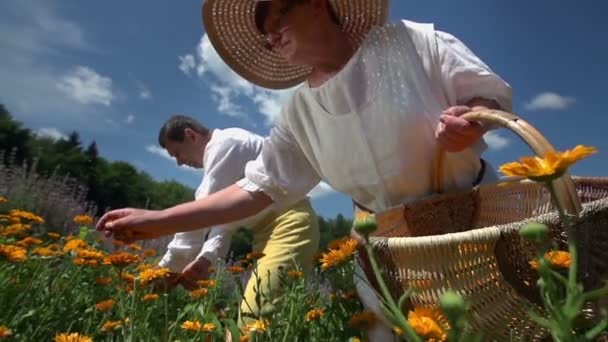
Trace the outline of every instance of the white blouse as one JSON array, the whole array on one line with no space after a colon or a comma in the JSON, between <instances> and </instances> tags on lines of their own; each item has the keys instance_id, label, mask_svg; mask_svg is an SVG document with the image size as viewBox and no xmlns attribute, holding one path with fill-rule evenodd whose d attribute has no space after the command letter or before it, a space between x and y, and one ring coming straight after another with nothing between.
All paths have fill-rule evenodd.
<instances>
[{"instance_id":1,"label":"white blouse","mask_svg":"<svg viewBox=\"0 0 608 342\"><path fill-rule=\"evenodd\" d=\"M442 110L477 97L496 100L504 110L511 111L511 91L509 85L493 72L462 43L452 35L435 30L433 25L404 21L372 29L359 49L341 71L318 88L312 88L307 84L301 85L286 105L257 159L247 164L244 178L237 183L246 191L264 191L276 202L287 203L295 201L305 195L322 180L372 210L381 210L431 194L432 163L437 148L434 133ZM486 144L482 141L475 146L458 153L449 153L444 163L443 181L447 190L470 187L478 174L480 166L479 157Z\"/></svg>"}]
</instances>

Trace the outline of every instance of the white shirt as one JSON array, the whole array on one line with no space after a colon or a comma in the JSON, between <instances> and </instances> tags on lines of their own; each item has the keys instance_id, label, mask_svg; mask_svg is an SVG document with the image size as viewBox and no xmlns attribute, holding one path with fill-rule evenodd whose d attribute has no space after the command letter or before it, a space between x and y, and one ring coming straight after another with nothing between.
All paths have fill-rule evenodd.
<instances>
[{"instance_id":1,"label":"white shirt","mask_svg":"<svg viewBox=\"0 0 608 342\"><path fill-rule=\"evenodd\" d=\"M433 25L404 21L372 29L356 53L341 71L318 88L313 89L307 84L299 87L283 110L259 157L246 165L245 176L238 184L247 191L263 191L276 201L292 202L305 194L323 179L334 188L349 195L359 203L373 210L382 210L429 195L432 191L431 186L432 165L437 146L434 134L442 110L454 105L463 104L475 97L494 99L508 112L511 108L511 88L462 43L451 35L435 30ZM449 153L444 162L443 182L447 190L470 187L478 174L480 166L479 157L486 144L482 143L458 153Z\"/></svg>"},{"instance_id":2,"label":"white shirt","mask_svg":"<svg viewBox=\"0 0 608 342\"><path fill-rule=\"evenodd\" d=\"M227 129L215 129L205 148L203 160L203 166L205 174L194 195L197 200L223 189L233 184L243 177L246 163L255 159L262 150L264 139L260 136L239 128L229 128ZM246 227L260 219L273 210L278 210L278 204L273 204L258 214L237 222L219 226L175 234L173 239L167 247L167 251L159 264L160 267L166 267L175 272L181 272L185 266L197 258L203 257L213 263L220 259L225 258L229 249L232 234L240 227Z\"/></svg>"}]
</instances>

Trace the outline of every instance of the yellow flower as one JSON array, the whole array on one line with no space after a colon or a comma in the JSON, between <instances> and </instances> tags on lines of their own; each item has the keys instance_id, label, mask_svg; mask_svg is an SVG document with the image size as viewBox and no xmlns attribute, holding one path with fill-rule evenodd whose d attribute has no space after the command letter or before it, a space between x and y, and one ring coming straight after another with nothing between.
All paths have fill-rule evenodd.
<instances>
[{"instance_id":1,"label":"yellow flower","mask_svg":"<svg viewBox=\"0 0 608 342\"><path fill-rule=\"evenodd\" d=\"M147 302L157 300L159 297L159 295L154 293L151 293L147 294L142 297L142 301L146 301Z\"/></svg>"},{"instance_id":2,"label":"yellow flower","mask_svg":"<svg viewBox=\"0 0 608 342\"><path fill-rule=\"evenodd\" d=\"M143 251L143 254L144 258L147 258L156 256L157 253L156 252L154 249L147 249Z\"/></svg>"},{"instance_id":3,"label":"yellow flower","mask_svg":"<svg viewBox=\"0 0 608 342\"><path fill-rule=\"evenodd\" d=\"M328 250L339 249L344 243L350 239L350 237L346 236L344 237L333 240L328 243L327 248Z\"/></svg>"},{"instance_id":4,"label":"yellow flower","mask_svg":"<svg viewBox=\"0 0 608 342\"><path fill-rule=\"evenodd\" d=\"M80 239L72 238L74 239L71 239L64 245L63 250L66 253L77 250L86 248L88 245L86 242Z\"/></svg>"},{"instance_id":5,"label":"yellow flower","mask_svg":"<svg viewBox=\"0 0 608 342\"><path fill-rule=\"evenodd\" d=\"M202 330L203 326L200 322L196 320L192 321L188 320L189 321L185 321L181 326L182 329L188 331L196 332L200 332Z\"/></svg>"},{"instance_id":6,"label":"yellow flower","mask_svg":"<svg viewBox=\"0 0 608 342\"><path fill-rule=\"evenodd\" d=\"M106 257L103 264L118 266L119 267L124 267L129 265L135 263L139 262L140 260L139 256L126 252L115 252Z\"/></svg>"},{"instance_id":7,"label":"yellow flower","mask_svg":"<svg viewBox=\"0 0 608 342\"><path fill-rule=\"evenodd\" d=\"M54 232L48 232L47 235L48 236L52 238L56 239L62 236L58 233Z\"/></svg>"},{"instance_id":8,"label":"yellow flower","mask_svg":"<svg viewBox=\"0 0 608 342\"><path fill-rule=\"evenodd\" d=\"M447 336L443 329L439 324L435 318L439 315L437 310L419 307L408 313L408 323L416 333L418 335L426 340L439 341L447 341Z\"/></svg>"},{"instance_id":9,"label":"yellow flower","mask_svg":"<svg viewBox=\"0 0 608 342\"><path fill-rule=\"evenodd\" d=\"M256 332L261 333L265 332L270 325L270 321L266 320L257 320L249 323L243 328L244 333L247 334L250 332Z\"/></svg>"},{"instance_id":10,"label":"yellow flower","mask_svg":"<svg viewBox=\"0 0 608 342\"><path fill-rule=\"evenodd\" d=\"M39 255L43 257L53 257L62 256L63 252L55 250L47 246L48 247L38 247L32 250L32 253L35 254Z\"/></svg>"},{"instance_id":11,"label":"yellow flower","mask_svg":"<svg viewBox=\"0 0 608 342\"><path fill-rule=\"evenodd\" d=\"M571 264L571 256L569 252L563 251L549 251L544 256L545 260L549 261L552 267L559 268L569 268ZM538 260L533 260L529 262L533 269L538 269Z\"/></svg>"},{"instance_id":12,"label":"yellow flower","mask_svg":"<svg viewBox=\"0 0 608 342\"><path fill-rule=\"evenodd\" d=\"M349 261L354 254L356 250L357 244L356 240L352 239L348 239L337 249L332 249L327 252L323 254L320 260L321 264L321 269L324 271Z\"/></svg>"},{"instance_id":13,"label":"yellow flower","mask_svg":"<svg viewBox=\"0 0 608 342\"><path fill-rule=\"evenodd\" d=\"M31 229L31 225L19 223L15 223L10 225L5 229L3 230L1 235L6 236L20 236L24 235L28 232L27 231Z\"/></svg>"},{"instance_id":14,"label":"yellow flower","mask_svg":"<svg viewBox=\"0 0 608 342\"><path fill-rule=\"evenodd\" d=\"M507 176L520 176L529 178L536 181L547 181L560 176L572 165L579 160L583 159L592 154L596 153L597 149L588 146L578 145L573 149L562 152L556 151L550 151L545 154L544 158L536 157L524 157L520 158L520 162L513 162L505 164L500 167L500 171Z\"/></svg>"},{"instance_id":15,"label":"yellow flower","mask_svg":"<svg viewBox=\"0 0 608 342\"><path fill-rule=\"evenodd\" d=\"M77 224L84 225L91 225L93 222L93 220L91 216L87 215L77 215L73 217L73 222Z\"/></svg>"},{"instance_id":16,"label":"yellow flower","mask_svg":"<svg viewBox=\"0 0 608 342\"><path fill-rule=\"evenodd\" d=\"M216 285L216 280L212 280L212 279L210 280L200 280L196 282L200 287L205 288L214 288Z\"/></svg>"},{"instance_id":17,"label":"yellow flower","mask_svg":"<svg viewBox=\"0 0 608 342\"><path fill-rule=\"evenodd\" d=\"M119 320L115 321L105 321L101 328L101 332L108 332L113 331L121 327L122 327L122 321ZM129 320L125 321L128 322L128 321Z\"/></svg>"},{"instance_id":18,"label":"yellow flower","mask_svg":"<svg viewBox=\"0 0 608 342\"><path fill-rule=\"evenodd\" d=\"M256 260L261 258L265 256L265 254L260 252L250 252L252 253L247 253L246 258L252 260Z\"/></svg>"},{"instance_id":19,"label":"yellow flower","mask_svg":"<svg viewBox=\"0 0 608 342\"><path fill-rule=\"evenodd\" d=\"M115 304L115 300L111 299L109 299L96 303L98 304L95 304L96 309L103 312L111 310Z\"/></svg>"},{"instance_id":20,"label":"yellow flower","mask_svg":"<svg viewBox=\"0 0 608 342\"><path fill-rule=\"evenodd\" d=\"M102 285L107 285L111 283L112 281L112 277L96 277L95 281L96 281L97 284Z\"/></svg>"},{"instance_id":21,"label":"yellow flower","mask_svg":"<svg viewBox=\"0 0 608 342\"><path fill-rule=\"evenodd\" d=\"M17 245L21 246L26 248L32 245L37 245L42 243L43 241L39 239L32 237L27 237L17 242Z\"/></svg>"},{"instance_id":22,"label":"yellow flower","mask_svg":"<svg viewBox=\"0 0 608 342\"><path fill-rule=\"evenodd\" d=\"M89 248L87 249L80 249L76 250L76 254L80 257L86 259L94 259L101 260L105 257L104 253L93 248Z\"/></svg>"},{"instance_id":23,"label":"yellow flower","mask_svg":"<svg viewBox=\"0 0 608 342\"><path fill-rule=\"evenodd\" d=\"M139 273L139 278L142 285L146 285L147 284L154 279L163 278L169 277L171 271L167 268L148 268L150 269L146 269Z\"/></svg>"},{"instance_id":24,"label":"yellow flower","mask_svg":"<svg viewBox=\"0 0 608 342\"><path fill-rule=\"evenodd\" d=\"M43 224L45 221L39 216L30 212L20 210L16 209L14 209L9 212L10 217L22 219L40 224Z\"/></svg>"},{"instance_id":25,"label":"yellow flower","mask_svg":"<svg viewBox=\"0 0 608 342\"><path fill-rule=\"evenodd\" d=\"M10 245L0 245L0 255L4 256L8 261L13 262L24 262L27 258L27 250L21 247Z\"/></svg>"},{"instance_id":26,"label":"yellow flower","mask_svg":"<svg viewBox=\"0 0 608 342\"><path fill-rule=\"evenodd\" d=\"M307 312L306 317L306 321L311 321L320 319L323 315L324 313L324 309L320 308L315 308L317 309L313 309Z\"/></svg>"},{"instance_id":27,"label":"yellow flower","mask_svg":"<svg viewBox=\"0 0 608 342\"><path fill-rule=\"evenodd\" d=\"M54 338L54 342L93 342L93 338L83 335L78 334L80 333L60 333L62 334L57 334Z\"/></svg>"},{"instance_id":28,"label":"yellow flower","mask_svg":"<svg viewBox=\"0 0 608 342\"><path fill-rule=\"evenodd\" d=\"M288 276L295 279L303 276L303 272L298 270L289 270L287 273Z\"/></svg>"},{"instance_id":29,"label":"yellow flower","mask_svg":"<svg viewBox=\"0 0 608 342\"><path fill-rule=\"evenodd\" d=\"M205 323L204 325L203 323L202 331L205 332L211 332L215 331L216 327L216 325L212 323Z\"/></svg>"},{"instance_id":30,"label":"yellow flower","mask_svg":"<svg viewBox=\"0 0 608 342\"><path fill-rule=\"evenodd\" d=\"M12 332L7 326L1 325L0 328L0 339L3 339L8 337L13 334L12 333ZM1 196L0 198L2 198Z\"/></svg>"},{"instance_id":31,"label":"yellow flower","mask_svg":"<svg viewBox=\"0 0 608 342\"><path fill-rule=\"evenodd\" d=\"M200 299L206 297L208 293L208 289L206 288L201 288L191 291L190 292L190 296L195 299Z\"/></svg>"},{"instance_id":32,"label":"yellow flower","mask_svg":"<svg viewBox=\"0 0 608 342\"><path fill-rule=\"evenodd\" d=\"M349 319L348 324L353 327L357 329L363 330L367 330L371 328L375 324L376 320L376 316L370 311L361 311L363 312L356 313Z\"/></svg>"},{"instance_id":33,"label":"yellow flower","mask_svg":"<svg viewBox=\"0 0 608 342\"><path fill-rule=\"evenodd\" d=\"M0 204L3 204L9 201L8 200L6 197L2 196L0 196Z\"/></svg>"},{"instance_id":34,"label":"yellow flower","mask_svg":"<svg viewBox=\"0 0 608 342\"><path fill-rule=\"evenodd\" d=\"M229 266L225 269L231 273L235 274L239 274L243 272L244 272L244 268L240 266Z\"/></svg>"},{"instance_id":35,"label":"yellow flower","mask_svg":"<svg viewBox=\"0 0 608 342\"><path fill-rule=\"evenodd\" d=\"M398 336L404 336L404 332L400 327L396 326L395 327L394 325L393 330Z\"/></svg>"},{"instance_id":36,"label":"yellow flower","mask_svg":"<svg viewBox=\"0 0 608 342\"><path fill-rule=\"evenodd\" d=\"M136 251L140 251L142 250L141 246L140 246L136 244L128 244L130 245L126 246L132 250Z\"/></svg>"}]
</instances>

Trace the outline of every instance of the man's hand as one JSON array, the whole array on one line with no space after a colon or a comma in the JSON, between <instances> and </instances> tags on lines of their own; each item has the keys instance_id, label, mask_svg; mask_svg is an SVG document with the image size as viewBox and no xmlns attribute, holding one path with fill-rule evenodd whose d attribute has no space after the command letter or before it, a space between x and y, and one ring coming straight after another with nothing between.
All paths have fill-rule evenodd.
<instances>
[{"instance_id":1,"label":"man's hand","mask_svg":"<svg viewBox=\"0 0 608 342\"><path fill-rule=\"evenodd\" d=\"M473 110L486 109L485 107L477 107L471 108L467 106L454 106L443 111L440 117L440 121L437 127L435 135L438 142L442 148L449 152L459 152L471 146L481 138L485 134L485 130L482 125L476 122L470 122L460 118L460 116Z\"/></svg>"},{"instance_id":2,"label":"man's hand","mask_svg":"<svg viewBox=\"0 0 608 342\"><path fill-rule=\"evenodd\" d=\"M209 274L208 270L211 265L210 261L203 257L201 257L196 259L190 263L183 269L180 277L179 282L185 288L191 291L199 287L196 282L199 280L206 280Z\"/></svg>"},{"instance_id":3,"label":"man's hand","mask_svg":"<svg viewBox=\"0 0 608 342\"><path fill-rule=\"evenodd\" d=\"M116 240L120 240L126 243L132 243L137 240L144 240L157 238L166 234L158 223L161 219L161 212L157 211L129 208L124 208L110 211L105 214L98 222L96 227L98 231L103 231L107 238L113 234Z\"/></svg>"}]
</instances>

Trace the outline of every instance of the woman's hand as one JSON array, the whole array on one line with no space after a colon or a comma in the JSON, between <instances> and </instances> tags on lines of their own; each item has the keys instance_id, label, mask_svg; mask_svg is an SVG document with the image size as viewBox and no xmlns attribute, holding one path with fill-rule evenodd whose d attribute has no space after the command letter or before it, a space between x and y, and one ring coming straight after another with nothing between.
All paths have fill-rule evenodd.
<instances>
[{"instance_id":1,"label":"woman's hand","mask_svg":"<svg viewBox=\"0 0 608 342\"><path fill-rule=\"evenodd\" d=\"M471 146L481 138L485 134L485 130L482 125L476 122L470 122L459 117L473 110L488 109L484 107L477 107L471 108L467 106L454 106L443 111L440 117L440 121L437 127L435 135L438 142L442 148L449 152L459 152Z\"/></svg>"},{"instance_id":2,"label":"woman's hand","mask_svg":"<svg viewBox=\"0 0 608 342\"><path fill-rule=\"evenodd\" d=\"M108 238L113 235L115 239L123 241L126 243L131 243L137 240L144 240L157 238L167 234L161 223L162 217L162 211L156 211L130 208L126 208L109 211L98 221L96 228L99 231L103 231Z\"/></svg>"}]
</instances>

